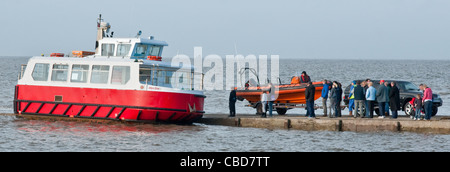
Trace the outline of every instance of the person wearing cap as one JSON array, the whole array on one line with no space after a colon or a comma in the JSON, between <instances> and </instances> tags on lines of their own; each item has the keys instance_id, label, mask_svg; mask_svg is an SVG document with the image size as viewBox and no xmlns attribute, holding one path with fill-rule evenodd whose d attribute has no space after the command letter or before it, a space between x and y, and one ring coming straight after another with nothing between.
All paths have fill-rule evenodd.
<instances>
[{"instance_id":1,"label":"person wearing cap","mask_svg":"<svg viewBox=\"0 0 450 172\"><path fill-rule=\"evenodd\" d=\"M385 110L385 105L388 100L389 96L388 89L384 84L385 80L381 80L380 83L380 85L376 91L376 100L378 101L379 113L380 114L379 118L385 118L384 114Z\"/></svg>"},{"instance_id":2,"label":"person wearing cap","mask_svg":"<svg viewBox=\"0 0 450 172\"><path fill-rule=\"evenodd\" d=\"M311 81L310 77L311 76L307 75L306 71L303 71L301 76L300 79L300 83L307 83Z\"/></svg>"}]
</instances>

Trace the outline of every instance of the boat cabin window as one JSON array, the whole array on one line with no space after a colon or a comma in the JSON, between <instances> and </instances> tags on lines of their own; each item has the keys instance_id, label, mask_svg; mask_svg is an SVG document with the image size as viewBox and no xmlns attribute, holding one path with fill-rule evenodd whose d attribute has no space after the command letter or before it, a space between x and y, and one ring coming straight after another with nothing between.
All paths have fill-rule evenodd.
<instances>
[{"instance_id":1,"label":"boat cabin window","mask_svg":"<svg viewBox=\"0 0 450 172\"><path fill-rule=\"evenodd\" d=\"M114 56L115 46L115 44L102 44L102 48L101 53L102 56Z\"/></svg>"},{"instance_id":2,"label":"boat cabin window","mask_svg":"<svg viewBox=\"0 0 450 172\"><path fill-rule=\"evenodd\" d=\"M131 48L131 44L118 44L116 56L128 56L129 52Z\"/></svg>"},{"instance_id":3,"label":"boat cabin window","mask_svg":"<svg viewBox=\"0 0 450 172\"><path fill-rule=\"evenodd\" d=\"M36 81L46 81L48 80L49 70L49 66L51 65L47 64L38 63L36 64L35 64L32 75L33 80Z\"/></svg>"},{"instance_id":4,"label":"boat cabin window","mask_svg":"<svg viewBox=\"0 0 450 172\"><path fill-rule=\"evenodd\" d=\"M133 56L137 58L146 58L148 56L160 56L162 50L162 46L151 45L143 44L136 44L136 47L134 51Z\"/></svg>"},{"instance_id":5,"label":"boat cabin window","mask_svg":"<svg viewBox=\"0 0 450 172\"><path fill-rule=\"evenodd\" d=\"M74 64L72 68L71 81L71 82L78 83L87 83L88 73L89 69L89 65L78 65Z\"/></svg>"},{"instance_id":6,"label":"boat cabin window","mask_svg":"<svg viewBox=\"0 0 450 172\"><path fill-rule=\"evenodd\" d=\"M94 65L93 64L92 69L91 83L98 84L106 84L108 83L109 75L109 70L110 66L104 65Z\"/></svg>"},{"instance_id":7,"label":"boat cabin window","mask_svg":"<svg viewBox=\"0 0 450 172\"><path fill-rule=\"evenodd\" d=\"M113 69L112 73L111 84L120 85L125 85L130 79L130 67L128 66L114 66Z\"/></svg>"},{"instance_id":8,"label":"boat cabin window","mask_svg":"<svg viewBox=\"0 0 450 172\"><path fill-rule=\"evenodd\" d=\"M134 53L133 57L134 56L138 58L142 58L146 57L147 49L148 49L148 45L142 44L136 44L136 47Z\"/></svg>"},{"instance_id":9,"label":"boat cabin window","mask_svg":"<svg viewBox=\"0 0 450 172\"><path fill-rule=\"evenodd\" d=\"M140 83L143 84L163 87L172 88L177 88L183 90L193 90L193 82L194 76L192 71L186 70L180 70L177 68L157 67L145 66L141 66L140 71Z\"/></svg>"},{"instance_id":10,"label":"boat cabin window","mask_svg":"<svg viewBox=\"0 0 450 172\"><path fill-rule=\"evenodd\" d=\"M140 76L139 74L140 82L144 84L150 83L149 84L153 83L152 82L152 69L150 68L140 68Z\"/></svg>"},{"instance_id":11,"label":"boat cabin window","mask_svg":"<svg viewBox=\"0 0 450 172\"><path fill-rule=\"evenodd\" d=\"M68 73L68 65L54 64L53 67L51 81L67 81Z\"/></svg>"},{"instance_id":12,"label":"boat cabin window","mask_svg":"<svg viewBox=\"0 0 450 172\"><path fill-rule=\"evenodd\" d=\"M162 47L160 46L151 46L149 53L150 56L160 56L160 52Z\"/></svg>"}]
</instances>

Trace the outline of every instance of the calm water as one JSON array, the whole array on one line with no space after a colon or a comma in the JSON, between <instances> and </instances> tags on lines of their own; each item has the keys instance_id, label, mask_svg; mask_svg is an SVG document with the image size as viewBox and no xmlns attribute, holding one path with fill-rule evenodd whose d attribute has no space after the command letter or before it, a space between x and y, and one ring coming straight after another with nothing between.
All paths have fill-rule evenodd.
<instances>
[{"instance_id":1,"label":"calm water","mask_svg":"<svg viewBox=\"0 0 450 172\"><path fill-rule=\"evenodd\" d=\"M0 151L191 151L195 152L208 151L446 151L450 151L450 135L435 135L425 134L384 132L380 133L328 132L315 132L259 129L218 126L212 126L197 124L190 126L164 125L109 125L66 122L31 121L9 116L0 116ZM340 81L345 85L354 79L368 78L379 79L398 79L411 81L416 84L425 83L429 85L435 93L440 94L444 102L444 106L439 109L438 115L450 115L450 108L446 102L450 102L450 84L445 84L450 78L450 61L379 61L347 60L343 61L335 60L281 60L279 65L284 67L280 74L283 82L287 82L291 75L306 70L314 80L330 79ZM11 113L14 87L17 81L17 75L21 64L25 64L28 58L24 57L1 57L2 63L0 70L0 113ZM207 98L205 112L210 113L222 113L227 112L228 92L224 91L206 92ZM254 113L253 109L244 107L245 102L238 102L237 107L238 113ZM287 112L291 114L305 114L303 110L298 109Z\"/></svg>"}]
</instances>

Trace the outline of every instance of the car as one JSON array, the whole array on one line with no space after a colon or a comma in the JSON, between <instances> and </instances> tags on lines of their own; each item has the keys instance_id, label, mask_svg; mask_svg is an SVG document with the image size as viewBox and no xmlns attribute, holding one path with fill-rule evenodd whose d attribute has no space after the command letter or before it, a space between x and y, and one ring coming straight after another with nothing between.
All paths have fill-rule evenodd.
<instances>
[{"instance_id":1,"label":"car","mask_svg":"<svg viewBox=\"0 0 450 172\"><path fill-rule=\"evenodd\" d=\"M423 94L423 93L419 88L419 87L412 83L407 81L391 80L384 80L387 82L396 82L400 92L400 100L401 110L404 111L407 116L415 116L414 108L412 104L409 102L418 94ZM442 100L438 94L433 94L433 109L432 116L436 116L438 112L438 108L442 106L443 105L443 101ZM349 101L348 96L349 96L351 85L350 85L345 89L344 94L344 102L348 107ZM374 88L378 88L379 86L380 80L372 80ZM375 102L375 111L379 116L378 104L379 103ZM362 82L364 80L357 80L355 81L360 81Z\"/></svg>"}]
</instances>

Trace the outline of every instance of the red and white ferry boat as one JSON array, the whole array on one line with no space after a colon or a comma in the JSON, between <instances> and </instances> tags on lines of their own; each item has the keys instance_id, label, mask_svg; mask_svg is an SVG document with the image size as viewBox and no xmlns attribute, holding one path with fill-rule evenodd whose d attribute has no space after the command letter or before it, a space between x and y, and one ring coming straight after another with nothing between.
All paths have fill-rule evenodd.
<instances>
[{"instance_id":1,"label":"red and white ferry boat","mask_svg":"<svg viewBox=\"0 0 450 172\"><path fill-rule=\"evenodd\" d=\"M14 109L15 113L24 116L45 116L75 118L102 119L135 122L161 122L189 124L201 118L204 113L204 102L205 96L200 88L194 88L194 79L196 75L203 75L194 73L194 67L174 67L169 63L161 61L161 55L164 47L169 45L165 42L152 39L140 38L140 32L136 38L112 38L112 34L108 36L110 23L102 22L101 14L97 25L98 29L96 52L90 52L74 51L72 57L64 57L64 54L54 53L49 57L33 57L29 60L27 65L23 65L15 90Z\"/></svg>"}]
</instances>

